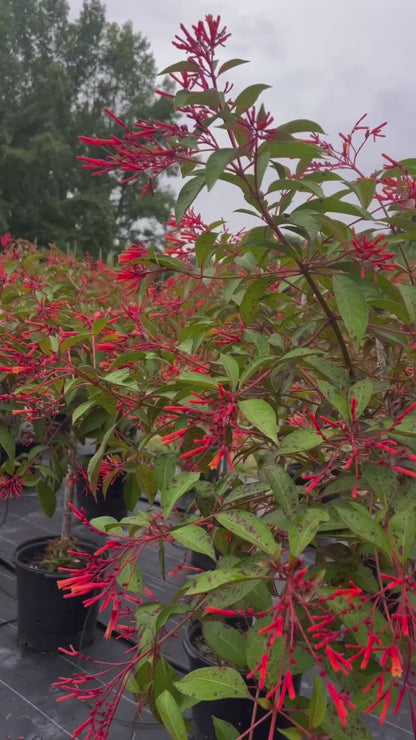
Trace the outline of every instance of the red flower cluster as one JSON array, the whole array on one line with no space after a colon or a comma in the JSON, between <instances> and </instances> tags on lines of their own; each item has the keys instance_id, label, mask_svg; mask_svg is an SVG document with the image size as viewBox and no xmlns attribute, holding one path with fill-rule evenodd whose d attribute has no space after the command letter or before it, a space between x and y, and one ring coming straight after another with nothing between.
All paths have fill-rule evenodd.
<instances>
[{"instance_id":1,"label":"red flower cluster","mask_svg":"<svg viewBox=\"0 0 416 740\"><path fill-rule=\"evenodd\" d=\"M366 234L361 234L353 239L351 243L355 250L347 250L348 256L355 262L361 265L361 277L364 278L367 269L375 273L380 270L391 271L399 266L389 260L396 256L394 252L390 252L386 251L387 242L385 236L380 236L374 239L368 238Z\"/></svg>"},{"instance_id":2,"label":"red flower cluster","mask_svg":"<svg viewBox=\"0 0 416 740\"><path fill-rule=\"evenodd\" d=\"M234 447L233 441L238 430L237 413L238 409L236 399L218 383L219 394L217 399L208 399L194 391L188 405L174 406L165 406L165 411L179 420L183 415L187 421L187 425L162 437L163 444L170 444L179 440L183 440L190 429L200 427L208 431L200 438L192 440L198 446L181 454L183 459L211 450L218 450L209 464L210 468L216 469L222 458L226 458L230 471L234 471L231 455ZM207 406L211 409L200 408Z\"/></svg>"}]
</instances>

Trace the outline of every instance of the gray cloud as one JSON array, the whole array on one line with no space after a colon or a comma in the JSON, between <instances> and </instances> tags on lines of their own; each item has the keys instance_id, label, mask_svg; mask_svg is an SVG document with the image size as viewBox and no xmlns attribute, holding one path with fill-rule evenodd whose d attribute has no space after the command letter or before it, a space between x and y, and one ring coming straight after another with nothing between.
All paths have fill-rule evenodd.
<instances>
[{"instance_id":1,"label":"gray cloud","mask_svg":"<svg viewBox=\"0 0 416 740\"><path fill-rule=\"evenodd\" d=\"M121 22L131 19L135 28L148 38L159 69L179 59L181 53L170 44L182 21L188 27L208 13L221 15L232 36L223 52L224 58L237 57L248 59L251 63L235 70L236 90L253 82L266 82L274 87L264 95L264 101L278 122L300 117L316 119L330 135L349 130L354 122L364 113L368 113L368 121L372 126L388 120L388 136L363 156L363 164L372 170L380 165L380 151L387 151L395 157L413 156L416 146L416 101L414 75L416 56L414 33L416 26L416 3L412 0L280 0L154 0L150 3L140 3L136 0L106 0L107 15L110 20ZM76 15L82 4L82 0L69 0L71 11ZM209 198L217 206L225 202L214 193ZM206 207L214 218L213 205L205 205L205 197L201 209Z\"/></svg>"}]
</instances>

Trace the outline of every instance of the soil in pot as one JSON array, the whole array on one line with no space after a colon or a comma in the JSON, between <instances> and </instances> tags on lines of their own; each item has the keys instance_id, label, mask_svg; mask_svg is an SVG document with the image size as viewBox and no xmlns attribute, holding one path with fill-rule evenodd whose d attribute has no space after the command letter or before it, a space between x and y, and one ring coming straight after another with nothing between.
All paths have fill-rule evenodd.
<instances>
[{"instance_id":1,"label":"soil in pot","mask_svg":"<svg viewBox=\"0 0 416 740\"><path fill-rule=\"evenodd\" d=\"M192 708L192 719L194 726L194 737L198 740L216 740L216 736L212 718L216 717L232 724L241 734L249 729L252 720L253 704L249 699L218 699L220 700L200 702ZM215 655L203 640L201 624L197 622L190 625L183 638L184 648L189 658L191 670L219 665ZM267 740L269 734L270 724L266 719L252 733L253 740ZM290 723L283 718L277 721L281 729L291 727ZM295 691L300 692L301 676L296 676L294 679ZM284 736L276 729L273 736L274 740L284 740ZM266 714L266 711L258 707L256 715L257 720ZM240 671L241 675L245 678L245 674ZM238 628L237 624L231 625Z\"/></svg>"},{"instance_id":2,"label":"soil in pot","mask_svg":"<svg viewBox=\"0 0 416 740\"><path fill-rule=\"evenodd\" d=\"M53 537L39 537L25 542L17 547L15 555L17 586L17 618L18 640L21 645L35 651L51 653L58 652L59 647L67 648L72 644L77 650L93 643L98 609L98 603L86 609L83 604L86 596L63 598L63 592L57 588L57 582L66 576L61 572L49 572L39 568L39 561L43 558L45 549ZM93 554L97 547L91 543L82 542L77 549Z\"/></svg>"},{"instance_id":3,"label":"soil in pot","mask_svg":"<svg viewBox=\"0 0 416 740\"><path fill-rule=\"evenodd\" d=\"M83 508L88 520L102 516L110 516L120 521L123 517L127 516L128 512L124 497L124 479L118 476L108 487L105 496L101 490L97 490L95 497L86 485L84 480L78 480L76 486L76 492L78 507Z\"/></svg>"}]
</instances>

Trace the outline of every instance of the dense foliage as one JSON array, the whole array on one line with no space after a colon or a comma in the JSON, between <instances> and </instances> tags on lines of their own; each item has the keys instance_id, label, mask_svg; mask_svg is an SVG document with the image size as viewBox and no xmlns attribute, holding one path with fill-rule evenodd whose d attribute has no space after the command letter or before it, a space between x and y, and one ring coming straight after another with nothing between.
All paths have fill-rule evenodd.
<instances>
[{"instance_id":1,"label":"dense foliage","mask_svg":"<svg viewBox=\"0 0 416 740\"><path fill-rule=\"evenodd\" d=\"M45 466L40 448L17 455L3 430L0 441L8 457L1 469L0 493L19 496L24 485L37 485L44 508L61 481L54 452L58 436L47 420L58 410L73 428L59 427L66 440L93 438L98 447L87 468L91 489L123 471L131 506L140 491L149 504L120 523L106 519L89 524L110 535L83 571L61 582L61 588L112 609L106 636L116 630L133 642L124 664L101 666L98 681L83 672L58 682L68 698L94 702L90 717L73 735L105 740L123 689L131 690L140 708L145 702L175 740L187 740L186 711L202 699L246 697L252 704L252 728L260 723L270 740L283 717L292 727L280 731L291 740L371 738L365 715L377 713L381 721L410 701L415 733L416 523L416 420L415 383L416 271L407 246L415 240L416 159L395 162L385 154L381 168L368 175L360 169L359 154L364 144L384 135L384 124L370 127L364 117L336 145L328 142L319 125L306 119L279 125L257 100L265 85L252 85L235 96L227 74L243 60L216 61L228 35L211 15L189 30L183 27L174 42L186 59L166 70L180 87L173 104L188 119L185 126L142 120L133 132L121 126L120 138L106 143L105 155L83 159L88 168L134 176L147 172L150 184L169 167L179 165L185 178L162 253L139 241L120 254L118 272L67 260L4 236L2 308L2 402L9 415L42 424L42 442L51 462ZM241 191L243 211L255 216L259 225L233 236L221 221L206 225L191 207L201 190L213 188L220 179ZM194 620L201 621L204 636L220 663L180 678L163 657L163 645ZM174 604L160 602L150 591L139 565L144 549L159 549L161 573L173 584L180 573ZM164 545L172 540L215 561L215 570L202 573L185 558L172 573L164 573ZM312 695L297 695L294 677L315 667ZM232 616L249 617L249 628L243 633L225 622ZM240 733L222 721L217 726L218 738L235 739ZM73 455L74 444L61 443L60 465ZM195 502L187 512L179 504L187 491L194 491ZM96 280L79 283L78 277L91 268ZM206 480L212 470L220 472L218 483ZM167 447L155 457L155 439Z\"/></svg>"}]
</instances>

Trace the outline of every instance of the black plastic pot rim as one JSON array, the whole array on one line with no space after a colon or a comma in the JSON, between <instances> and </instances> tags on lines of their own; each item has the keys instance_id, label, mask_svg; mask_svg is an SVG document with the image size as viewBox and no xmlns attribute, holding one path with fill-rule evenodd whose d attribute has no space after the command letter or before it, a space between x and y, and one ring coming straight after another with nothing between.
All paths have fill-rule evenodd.
<instances>
[{"instance_id":1,"label":"black plastic pot rim","mask_svg":"<svg viewBox=\"0 0 416 740\"><path fill-rule=\"evenodd\" d=\"M48 535L29 539L17 545L12 561L15 567L18 563L19 568L23 569L33 574L48 578L55 579L59 578L63 579L72 575L63 571L47 571L24 562L21 558L22 553L30 551L34 549L39 550L42 544L46 544L52 540L59 539L60 535ZM81 552L83 547L89 548L85 553L92 554L97 549L97 545L89 540L80 540L79 549Z\"/></svg>"}]
</instances>

